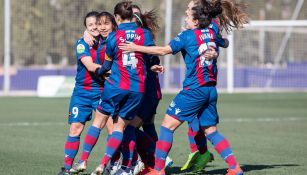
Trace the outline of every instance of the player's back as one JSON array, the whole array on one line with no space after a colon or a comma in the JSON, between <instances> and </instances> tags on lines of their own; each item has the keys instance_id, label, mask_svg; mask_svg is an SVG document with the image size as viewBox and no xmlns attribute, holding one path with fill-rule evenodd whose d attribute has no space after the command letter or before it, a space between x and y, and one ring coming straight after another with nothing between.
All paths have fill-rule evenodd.
<instances>
[{"instance_id":1,"label":"player's back","mask_svg":"<svg viewBox=\"0 0 307 175\"><path fill-rule=\"evenodd\" d=\"M112 73L107 84L112 85L121 89L138 92L145 92L145 85L146 71L147 73L145 59L148 59L148 56L139 52L124 53L118 48L119 44L128 41L133 42L138 45L142 45L147 46L154 45L151 34L148 30L141 28L137 27L136 23L123 23L119 25L119 26L117 31L110 34L107 44L106 54L108 58L106 59L113 59L112 69L111 67Z\"/></svg>"},{"instance_id":2,"label":"player's back","mask_svg":"<svg viewBox=\"0 0 307 175\"><path fill-rule=\"evenodd\" d=\"M209 47L218 48L219 43L216 42L219 35L214 29L216 28L208 28L210 27L202 29L198 28L190 30L185 31L180 34L170 43L173 50L175 47L175 52L181 51L183 55L187 70L185 79L183 85L184 89L193 89L202 86L209 86L216 85L217 77L217 72L216 59L211 60L207 60L203 55L204 53ZM176 50L177 45L179 45L178 49Z\"/></svg>"}]
</instances>

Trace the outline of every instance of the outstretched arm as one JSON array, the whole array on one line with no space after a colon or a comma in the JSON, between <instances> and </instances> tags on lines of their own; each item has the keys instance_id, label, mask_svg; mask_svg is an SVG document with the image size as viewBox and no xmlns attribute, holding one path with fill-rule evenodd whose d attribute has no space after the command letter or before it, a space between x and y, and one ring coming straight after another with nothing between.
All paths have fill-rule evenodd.
<instances>
[{"instance_id":1,"label":"outstretched arm","mask_svg":"<svg viewBox=\"0 0 307 175\"><path fill-rule=\"evenodd\" d=\"M119 49L120 49L127 52L140 52L152 55L158 55L163 56L172 53L172 50L170 46L169 45L163 46L165 47L159 46L143 46L137 45L132 42L128 42L126 43L122 43L119 45Z\"/></svg>"}]
</instances>

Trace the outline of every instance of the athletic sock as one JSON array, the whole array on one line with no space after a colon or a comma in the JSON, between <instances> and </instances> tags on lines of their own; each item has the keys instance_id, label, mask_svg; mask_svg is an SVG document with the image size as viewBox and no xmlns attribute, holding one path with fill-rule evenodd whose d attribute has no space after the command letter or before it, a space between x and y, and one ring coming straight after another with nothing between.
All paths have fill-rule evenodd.
<instances>
[{"instance_id":1,"label":"athletic sock","mask_svg":"<svg viewBox=\"0 0 307 175\"><path fill-rule=\"evenodd\" d=\"M137 151L141 158L144 163L149 166L153 167L154 165L155 158L154 154L155 152L156 144L148 134L139 129L136 129L136 145Z\"/></svg>"},{"instance_id":2,"label":"athletic sock","mask_svg":"<svg viewBox=\"0 0 307 175\"><path fill-rule=\"evenodd\" d=\"M207 139L202 129L200 129L197 133L195 137L196 144L198 149L201 155L202 154L203 154L207 152L208 151L207 144Z\"/></svg>"},{"instance_id":3,"label":"athletic sock","mask_svg":"<svg viewBox=\"0 0 307 175\"><path fill-rule=\"evenodd\" d=\"M191 153L193 153L197 151L198 151L198 147L196 143L196 142L195 138L196 140L197 131L193 131L192 128L189 127L188 130L188 135L189 145Z\"/></svg>"},{"instance_id":4,"label":"athletic sock","mask_svg":"<svg viewBox=\"0 0 307 175\"><path fill-rule=\"evenodd\" d=\"M97 142L98 139L101 131L101 129L94 126L90 126L86 135L84 139L83 150L79 163L81 163L88 160L89 155L90 155L93 148Z\"/></svg>"},{"instance_id":5,"label":"athletic sock","mask_svg":"<svg viewBox=\"0 0 307 175\"><path fill-rule=\"evenodd\" d=\"M123 157L122 166L129 167L130 169L132 165L132 161L135 148L136 142L135 132L135 128L132 126L128 125L125 130L124 133L122 147L122 151Z\"/></svg>"},{"instance_id":6,"label":"athletic sock","mask_svg":"<svg viewBox=\"0 0 307 175\"><path fill-rule=\"evenodd\" d=\"M107 143L106 151L104 156L101 160L101 164L105 166L109 163L110 160L118 149L122 141L123 137L123 133L118 131L113 131L113 132L109 139Z\"/></svg>"},{"instance_id":7,"label":"athletic sock","mask_svg":"<svg viewBox=\"0 0 307 175\"><path fill-rule=\"evenodd\" d=\"M232 150L229 143L226 138L217 131L207 136L208 140L212 143L215 149L221 156L228 165L229 168L231 169L235 169L238 164L234 155L233 154Z\"/></svg>"},{"instance_id":8,"label":"athletic sock","mask_svg":"<svg viewBox=\"0 0 307 175\"><path fill-rule=\"evenodd\" d=\"M76 136L74 137L68 136L65 145L64 152L65 156L64 161L64 168L67 170L71 169L74 159L78 151L80 143L80 136Z\"/></svg>"},{"instance_id":9,"label":"athletic sock","mask_svg":"<svg viewBox=\"0 0 307 175\"><path fill-rule=\"evenodd\" d=\"M155 169L159 171L163 169L165 165L165 161L172 146L173 140L173 131L165 127L161 126L160 131L160 136L158 141L156 145L156 149L155 156L156 157L155 162Z\"/></svg>"}]
</instances>

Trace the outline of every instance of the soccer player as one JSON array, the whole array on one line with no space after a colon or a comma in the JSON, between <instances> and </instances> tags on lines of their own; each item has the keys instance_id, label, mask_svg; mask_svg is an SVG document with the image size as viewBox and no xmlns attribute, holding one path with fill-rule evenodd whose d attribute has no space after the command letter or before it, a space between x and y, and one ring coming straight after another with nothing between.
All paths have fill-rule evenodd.
<instances>
[{"instance_id":1,"label":"soccer player","mask_svg":"<svg viewBox=\"0 0 307 175\"><path fill-rule=\"evenodd\" d=\"M83 38L79 39L76 44L77 66L77 74L75 79L76 81L75 85L70 102L68 123L70 124L70 130L65 145L64 153L65 153L64 163L64 167L58 175L63 175L70 174L70 170L72 166L75 157L78 151L80 142L80 136L84 128L85 123L91 119L92 115L92 111L96 109L103 87L103 81L98 77L94 73L97 68L101 67L100 65L103 61L103 57L100 57L99 53L101 49L99 46L100 42L99 37L99 33L97 29L97 18L98 12L92 11L86 15L84 20L84 24L88 33L94 37L96 42L92 47L84 42Z\"/></svg>"},{"instance_id":2,"label":"soccer player","mask_svg":"<svg viewBox=\"0 0 307 175\"><path fill-rule=\"evenodd\" d=\"M97 15L97 29L100 35L99 46L98 45L99 48L96 54L103 60L99 63L102 64L103 62L105 57L106 45L107 39L109 34L117 28L117 25L114 18L110 13L104 11L98 14ZM92 125L89 127L86 135L84 140L83 149L79 162L73 166L70 172L75 173L81 172L85 170L86 170L86 166L88 158L99 137L101 129L99 124L98 124L94 121ZM102 91L101 90L98 96L98 99L96 99L97 103L95 107L97 107L100 96ZM111 134L112 130L112 124L108 127L110 131L109 131ZM92 37L88 31L89 30L86 30L87 34L91 36ZM95 42L95 38L92 38L94 42L92 44L96 43ZM93 109L96 110L96 108ZM85 44L88 45L90 44Z\"/></svg>"},{"instance_id":3,"label":"soccer player","mask_svg":"<svg viewBox=\"0 0 307 175\"><path fill-rule=\"evenodd\" d=\"M133 155L132 162L133 170L134 174L138 174L143 168L143 161L145 164L145 170L149 165L153 166L154 162L154 156L155 144L158 138L154 123L154 119L156 112L157 107L162 96L161 90L159 82L159 78L157 72L163 72L164 70L163 66L160 65L160 61L159 57L153 55L146 61L147 72L147 76L145 82L145 94L136 116L132 121L130 125L136 128L136 139L137 153L135 152L129 153ZM143 13L138 5L133 4L132 9L134 14L133 19L139 26L148 29L152 33L154 38L156 33L160 30L157 19L157 14L155 10L153 10ZM138 154L140 155L142 162L138 160ZM138 128L142 125L143 131ZM156 72L152 71L152 69L156 69Z\"/></svg>"},{"instance_id":4,"label":"soccer player","mask_svg":"<svg viewBox=\"0 0 307 175\"><path fill-rule=\"evenodd\" d=\"M186 77L183 84L184 89L177 95L168 108L160 130L159 140L156 146L156 153L155 166L154 170L147 174L152 175L160 175L165 174L164 168L165 160L171 148L173 140L173 132L185 121L191 122L195 117L199 116L200 124L209 141L213 144L218 153L223 157L229 168L227 175L239 175L244 174L234 156L229 143L226 138L219 133L216 126L218 123L218 116L216 107L217 99L216 83L217 75L217 70L216 59L208 59L204 54L210 47L225 46L225 40L221 39L219 34L212 30L209 26L213 18L222 13L221 1L209 2L204 0L200 6L195 6L187 16L186 21L188 30L181 33L166 46L162 47L157 46L149 47L138 46L132 43L120 45L120 49L130 51L138 51L151 54L165 55L171 53L175 54L180 51L183 55L187 70Z\"/></svg>"},{"instance_id":5,"label":"soccer player","mask_svg":"<svg viewBox=\"0 0 307 175\"><path fill-rule=\"evenodd\" d=\"M213 155L208 152L206 142L205 136L201 130L196 130L191 127L195 122L191 122L193 123L189 123L189 128L188 133L191 152L188 157L188 159L181 169L181 170L185 170L193 166L194 166L193 171L198 171L204 168L207 163L213 159ZM213 29L217 34L221 30L218 28L223 27L224 30L229 31L231 26L225 24L230 20L224 19L227 18L231 20L234 25L239 27L248 21L248 16L242 10L244 9L243 4L239 4L234 1L224 0L221 1L222 5L221 6L223 10L223 15L219 15L219 18L213 19L211 24L209 27ZM199 0L191 0L186 11L186 14L190 13L193 7L198 6L196 5L201 5L202 2ZM228 44L228 40L225 40L227 48ZM213 0L212 3L217 1ZM218 24L222 22L222 25ZM194 119L197 120L197 118Z\"/></svg>"},{"instance_id":6,"label":"soccer player","mask_svg":"<svg viewBox=\"0 0 307 175\"><path fill-rule=\"evenodd\" d=\"M122 141L128 144L130 149L134 149L135 145L135 131L133 127L129 127L128 125L135 116L145 91L146 65L145 65L148 55L136 52L134 53L123 53L118 47L119 44L128 41L134 42L139 45L149 46L154 45L151 33L146 29L138 27L135 22L131 22L133 15L132 9L130 1L124 1L117 4L114 8L114 13L116 21L118 25L118 30L110 34L107 44L105 61L101 68L96 70L96 75L102 75L107 71L111 69L112 72L109 78L105 83L105 87L101 97L101 101L96 111L95 120L99 121L101 128L104 127L109 117L112 116L114 125L112 134L108 140L104 157L102 159L100 164L92 174L102 174L110 160L118 149ZM121 174L132 174L130 166ZM127 137L123 141L124 130Z\"/></svg>"}]
</instances>

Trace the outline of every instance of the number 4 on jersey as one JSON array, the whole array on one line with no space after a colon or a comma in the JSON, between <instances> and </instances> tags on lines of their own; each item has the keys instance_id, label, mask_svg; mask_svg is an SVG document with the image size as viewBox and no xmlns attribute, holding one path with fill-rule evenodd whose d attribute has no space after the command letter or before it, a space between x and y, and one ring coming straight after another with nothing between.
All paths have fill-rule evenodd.
<instances>
[{"instance_id":1,"label":"number 4 on jersey","mask_svg":"<svg viewBox=\"0 0 307 175\"><path fill-rule=\"evenodd\" d=\"M127 53L123 54L123 66L127 67L127 66L132 68L130 69L135 69L137 66L138 61L136 57L135 58L135 53L133 52L129 52L131 53Z\"/></svg>"}]
</instances>

